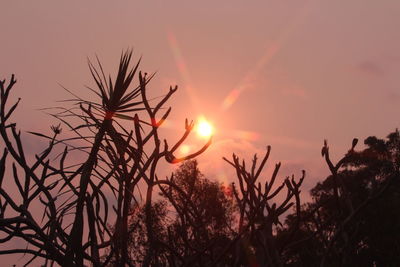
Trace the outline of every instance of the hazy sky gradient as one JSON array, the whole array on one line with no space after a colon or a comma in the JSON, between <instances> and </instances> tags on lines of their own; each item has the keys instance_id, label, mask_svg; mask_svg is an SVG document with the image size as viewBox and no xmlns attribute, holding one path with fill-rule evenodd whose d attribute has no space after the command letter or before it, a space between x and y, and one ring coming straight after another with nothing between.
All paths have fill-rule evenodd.
<instances>
[{"instance_id":1,"label":"hazy sky gradient","mask_svg":"<svg viewBox=\"0 0 400 267\"><path fill-rule=\"evenodd\" d=\"M93 85L85 58L98 55L106 69L114 74L121 50L133 47L136 57L143 56L142 70L149 72L157 71L156 77L150 85L154 96L164 94L170 85L179 85L179 90L170 103L173 107L170 128L165 131L166 138L178 138L177 130L183 131L183 121L186 117L195 119L202 113L215 124L217 129L214 145L201 159L206 172L212 173L207 166L224 165L218 158L236 151L247 158L254 152L262 152L267 144L273 145L273 161L281 160L287 163L283 176L305 168L309 173L308 188L327 171L319 154L324 138L328 139L333 154L337 157L345 153L355 136L362 140L369 135L383 137L399 126L400 82L400 0L307 1L168 1L39 1L1 1L0 78L8 78L14 72L18 80L14 94L23 98L17 117L23 130L42 130L55 122L36 109L55 105L55 101L69 97L58 84L62 85L82 96L93 97L83 85Z\"/></svg>"},{"instance_id":2,"label":"hazy sky gradient","mask_svg":"<svg viewBox=\"0 0 400 267\"><path fill-rule=\"evenodd\" d=\"M85 59L98 55L108 70L114 73L121 50L132 47L138 56L143 55L142 69L149 72L157 71L156 79L151 84L155 95L160 95L171 85L178 84L181 88L172 101L174 122L186 117L195 118L202 112L214 122L220 134L216 139L238 139L249 136L236 131L251 131L249 142L259 149L270 143L281 160L299 160L318 156L323 139L328 138L332 148L339 151L347 148L353 137L363 138L369 135L383 136L398 126L398 106L400 102L399 74L400 64L399 1L360 1L200 1L154 1L150 3L135 1L123 1L111 4L107 1L86 2L20 1L4 1L2 5L1 28L0 72L4 79L14 72L18 79L17 94L24 99L19 114L23 120L23 128L38 127L49 124L49 118L34 109L52 105L67 96L58 83L83 96L90 95L83 85L93 85ZM237 100L227 108L222 105L232 90L236 90Z\"/></svg>"}]
</instances>

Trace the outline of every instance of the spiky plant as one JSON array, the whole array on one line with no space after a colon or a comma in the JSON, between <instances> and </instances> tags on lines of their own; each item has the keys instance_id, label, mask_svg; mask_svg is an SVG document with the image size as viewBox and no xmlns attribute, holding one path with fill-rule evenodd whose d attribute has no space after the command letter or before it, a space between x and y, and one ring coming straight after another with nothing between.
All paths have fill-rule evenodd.
<instances>
[{"instance_id":1,"label":"spiky plant","mask_svg":"<svg viewBox=\"0 0 400 267\"><path fill-rule=\"evenodd\" d=\"M53 136L31 132L35 135L50 140L50 144L42 153L37 155L32 165L26 159L20 133L16 129L16 124L7 122L19 102L10 108L6 107L9 93L16 81L12 78L9 85L5 87L5 81L0 81L0 134L5 144L6 148L0 161L0 231L2 235L0 244L16 237L25 240L29 246L24 249L12 249L0 250L0 254L11 253L27 253L33 255L28 264L39 257L51 262L56 262L62 266L82 266L87 262L94 266L106 266L111 263L121 267L130 263L131 258L128 254L128 220L131 215L132 202L144 204L146 233L144 239L146 243L144 259L140 259L145 267L152 265L157 255L157 248L151 213L153 190L154 186L172 183L157 179L156 170L158 162L163 158L170 163L176 163L195 157L204 151L211 144L211 138L199 151L180 158L175 158L174 153L185 140L193 128L193 122L185 121L185 131L181 138L170 149L166 140L162 144L158 132L159 128L168 117L172 107L164 109L165 102L176 92L177 87L172 88L158 101L148 99L146 86L153 76L142 75L138 70L140 60L131 67L132 51L127 51L122 53L116 78L106 77L98 58L96 66L89 61L89 68L97 86L97 89L90 88L98 97L97 101L85 100L73 94L76 98L70 99L76 106L71 108L60 107L60 112L52 114L74 133L73 137L58 139L61 132L61 125L52 127ZM13 166L14 185L18 190L18 196L10 196L2 181L5 174L6 157L10 154L17 166ZM82 163L71 165L67 163L71 156L70 151L79 150L88 154ZM38 221L31 213L31 204L35 201L44 208L42 219ZM50 161L50 153L57 153L59 144L66 144L65 149ZM128 119L128 125L134 125L130 130L115 118ZM76 127L69 121L70 117L84 121ZM141 189L147 192L137 200L135 194ZM133 80L138 72L138 85L132 86ZM109 208L112 204L114 214L109 217ZM18 166L23 170L24 175L18 175ZM111 192L114 198L105 194ZM85 140L89 145L81 144ZM110 223L111 216L115 221Z\"/></svg>"},{"instance_id":2,"label":"spiky plant","mask_svg":"<svg viewBox=\"0 0 400 267\"><path fill-rule=\"evenodd\" d=\"M107 131L112 129L112 121L113 116L129 112L141 110L142 101L133 102L140 94L140 86L137 86L130 90L129 89L139 66L140 59L133 68L129 68L132 56L132 51L129 50L122 53L120 60L117 76L113 84L111 77L107 80L101 64L98 59L98 70L89 60L89 67L92 75L97 85L99 92L92 90L100 97L102 110L98 108L99 104L93 102L89 102L89 109L86 111L90 112L91 105L95 107L103 113L103 117L101 122L95 119L98 123L98 129L95 135L94 141L87 159L83 165L79 185L79 193L76 208L75 217L70 234L70 241L67 248L66 260L70 261L76 257L75 263L82 264L84 259L82 243L84 223L83 210L85 202L85 197L92 172L95 165L101 144Z\"/></svg>"}]
</instances>

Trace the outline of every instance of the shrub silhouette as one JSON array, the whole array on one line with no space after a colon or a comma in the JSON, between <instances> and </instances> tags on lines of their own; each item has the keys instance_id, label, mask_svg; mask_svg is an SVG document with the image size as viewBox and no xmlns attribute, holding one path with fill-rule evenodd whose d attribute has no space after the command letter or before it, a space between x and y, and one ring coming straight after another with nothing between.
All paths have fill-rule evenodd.
<instances>
[{"instance_id":1,"label":"shrub silhouette","mask_svg":"<svg viewBox=\"0 0 400 267\"><path fill-rule=\"evenodd\" d=\"M31 133L37 136L50 140L48 147L40 154L35 155L34 163L30 164L23 146L22 137L15 124L9 121L19 102L7 109L9 96L16 81L13 75L7 85L5 80L1 81L0 132L5 144L4 152L0 162L0 197L1 205L0 230L3 236L1 242L5 242L17 238L22 239L30 245L24 248L6 249L0 253L21 253L34 255L28 263L39 257L64 266L83 266L85 260L94 266L105 265L113 257L119 267L129 263L127 252L128 242L128 223L132 202L139 202L134 195L140 185L146 192L144 197L146 218L147 247L143 265L149 267L154 245L151 211L154 187L165 182L156 177L157 164L162 158L171 163L176 163L193 158L206 150L211 142L211 138L199 151L181 158L175 158L174 153L185 140L193 128L193 122L185 121L185 131L177 143L170 147L166 139L162 144L158 131L169 114L172 108L164 109L164 105L177 89L171 87L165 96L152 106L147 96L147 84L154 76L138 72L139 62L134 67L130 67L132 52L127 51L122 54L116 79L107 78L99 61L97 68L89 60L89 67L97 86L97 90L91 89L99 98L99 102L84 100L78 97L71 99L79 108L64 108L53 114L57 118L77 136L62 140L60 126L52 127L53 135L49 136L41 133ZM86 153L86 161L68 167L68 157L74 149ZM58 164L50 161L51 153L64 144L68 144L58 158ZM42 205L43 215L40 219L32 211L35 205ZM12 174L5 171L9 154L12 159ZM81 120L82 124L74 126L67 120L71 117ZM128 129L117 121L121 119L129 121L133 129ZM90 145L73 145L68 142L76 140L85 141ZM100 254L108 249L109 255L102 261ZM132 81L138 73L138 85L132 87ZM113 200L106 196L105 191L111 192ZM13 189L9 178L13 179L15 192L11 193ZM110 222L111 216L116 222ZM3 183L6 176L7 183Z\"/></svg>"}]
</instances>

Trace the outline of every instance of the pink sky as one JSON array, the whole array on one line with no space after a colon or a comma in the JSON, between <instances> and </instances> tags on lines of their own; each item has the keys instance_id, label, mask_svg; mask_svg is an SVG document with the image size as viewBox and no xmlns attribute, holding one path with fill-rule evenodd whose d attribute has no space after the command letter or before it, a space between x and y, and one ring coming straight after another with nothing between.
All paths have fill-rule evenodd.
<instances>
[{"instance_id":1,"label":"pink sky","mask_svg":"<svg viewBox=\"0 0 400 267\"><path fill-rule=\"evenodd\" d=\"M183 128L185 117L195 119L202 114L214 123L217 130L213 147L199 159L207 174L221 179L229 172L209 166L226 166L219 158L235 152L249 160L252 153L261 153L267 145L272 145L272 163L283 161L282 177L294 173L300 176L301 168L308 172L307 190L327 172L319 153L324 139L328 139L333 155L337 158L348 150L353 137L364 138L371 135L383 137L399 126L400 82L400 15L400 0L305 1L117 1L66 1L38 1L3 1L1 5L0 79L7 78L14 72L18 80L15 93L23 98L16 118L23 130L42 130L56 122L37 109L56 105L55 101L69 97L58 84L62 85L82 96L91 96L83 85L93 85L86 62L87 57L99 56L107 70L114 74L121 50L132 47L137 57L143 56L142 70L149 72L158 71L150 86L155 96L165 93L169 86L177 84L180 89L169 103L173 106L170 128L165 130L166 138L177 139Z\"/></svg>"}]
</instances>

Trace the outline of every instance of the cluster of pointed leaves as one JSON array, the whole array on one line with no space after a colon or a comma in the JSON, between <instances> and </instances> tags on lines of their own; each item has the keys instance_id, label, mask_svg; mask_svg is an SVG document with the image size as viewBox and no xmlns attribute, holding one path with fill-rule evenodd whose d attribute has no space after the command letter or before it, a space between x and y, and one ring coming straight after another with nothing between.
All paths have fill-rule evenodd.
<instances>
[{"instance_id":1,"label":"cluster of pointed leaves","mask_svg":"<svg viewBox=\"0 0 400 267\"><path fill-rule=\"evenodd\" d=\"M140 95L140 84L129 91L129 88L134 77L138 69L140 62L140 58L134 67L130 69L129 67L132 56L132 51L129 50L122 53L117 76L115 83L113 83L110 76L106 78L103 68L97 57L98 70L90 60L88 62L90 70L100 92L93 90L102 100L102 107L105 112L118 113L122 113L138 111L145 109L142 107L138 107L143 101L132 101Z\"/></svg>"}]
</instances>

